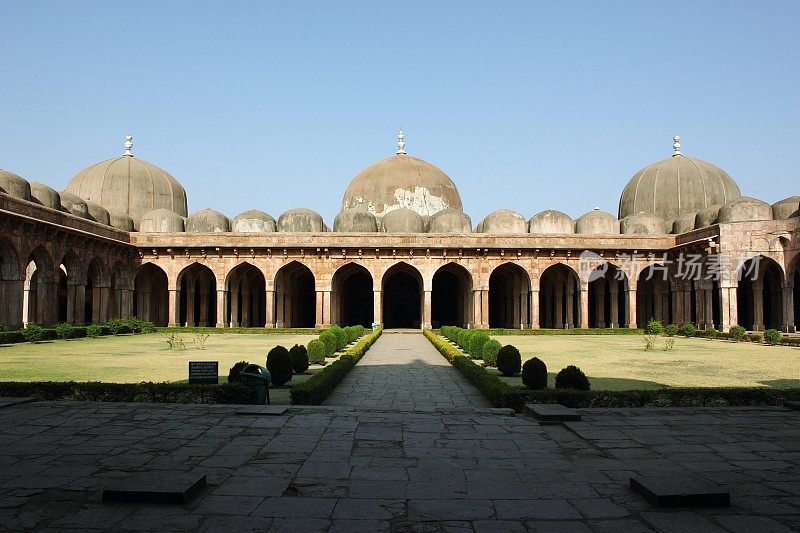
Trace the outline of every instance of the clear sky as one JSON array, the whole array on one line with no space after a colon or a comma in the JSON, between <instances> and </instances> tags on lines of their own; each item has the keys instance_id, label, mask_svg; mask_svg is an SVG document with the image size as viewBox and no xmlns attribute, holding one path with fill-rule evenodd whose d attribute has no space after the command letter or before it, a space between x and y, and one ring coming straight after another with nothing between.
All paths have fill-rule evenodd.
<instances>
[{"instance_id":1,"label":"clear sky","mask_svg":"<svg viewBox=\"0 0 800 533\"><path fill-rule=\"evenodd\" d=\"M134 135L134 154L169 171L187 188L190 212L209 206L230 216L255 207L276 216L293 206L315 209L331 225L349 181L363 168L394 153L397 129L404 127L408 153L437 165L456 182L474 225L496 208L516 209L526 217L552 207L576 217L596 206L616 214L620 190L639 168L671 155L671 135L680 132L684 153L715 163L734 177L744 194L772 202L800 192L800 2L644 1L499 2L381 1L347 2L37 2L2 0L0 4L0 167L60 189L84 166L121 154L125 133Z\"/></svg>"}]
</instances>

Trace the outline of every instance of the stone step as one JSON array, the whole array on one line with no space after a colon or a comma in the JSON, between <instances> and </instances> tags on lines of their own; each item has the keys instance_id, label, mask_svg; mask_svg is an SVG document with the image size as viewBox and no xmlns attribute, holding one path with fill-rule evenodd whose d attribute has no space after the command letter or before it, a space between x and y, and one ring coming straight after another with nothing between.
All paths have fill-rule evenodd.
<instances>
[{"instance_id":1,"label":"stone step","mask_svg":"<svg viewBox=\"0 0 800 533\"><path fill-rule=\"evenodd\" d=\"M541 422L553 422L576 421L581 421L581 415L573 409L564 406L560 404L524 404L525 411Z\"/></svg>"},{"instance_id":2,"label":"stone step","mask_svg":"<svg viewBox=\"0 0 800 533\"><path fill-rule=\"evenodd\" d=\"M206 484L206 475L192 474L160 471L137 474L116 481L103 491L103 501L110 502L132 502L147 503L180 504L186 503L200 491Z\"/></svg>"},{"instance_id":3,"label":"stone step","mask_svg":"<svg viewBox=\"0 0 800 533\"><path fill-rule=\"evenodd\" d=\"M235 414L239 416L275 416L284 414L287 410L289 406L275 405L248 405L250 406L245 406L238 409Z\"/></svg>"},{"instance_id":4,"label":"stone step","mask_svg":"<svg viewBox=\"0 0 800 533\"><path fill-rule=\"evenodd\" d=\"M656 476L642 476L630 478L630 488L643 496L654 505L660 507L730 507L730 492L697 476L690 474L677 474L664 473Z\"/></svg>"}]
</instances>

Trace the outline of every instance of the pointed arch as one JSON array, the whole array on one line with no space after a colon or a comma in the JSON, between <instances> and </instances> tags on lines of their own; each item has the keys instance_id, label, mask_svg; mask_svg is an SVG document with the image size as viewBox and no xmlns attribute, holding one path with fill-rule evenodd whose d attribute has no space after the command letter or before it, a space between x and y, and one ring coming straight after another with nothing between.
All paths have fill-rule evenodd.
<instances>
[{"instance_id":1,"label":"pointed arch","mask_svg":"<svg viewBox=\"0 0 800 533\"><path fill-rule=\"evenodd\" d=\"M198 262L194 262L186 267L178 274L176 286L179 287L179 323L189 327L212 327L216 325L217 300L216 295L216 277L210 268Z\"/></svg>"},{"instance_id":2,"label":"pointed arch","mask_svg":"<svg viewBox=\"0 0 800 533\"><path fill-rule=\"evenodd\" d=\"M141 320L150 321L159 326L166 326L168 322L168 304L169 292L167 275L160 267L150 262L141 265L137 270L134 278L133 297L132 307L134 316Z\"/></svg>"},{"instance_id":3,"label":"pointed arch","mask_svg":"<svg viewBox=\"0 0 800 533\"><path fill-rule=\"evenodd\" d=\"M460 264L454 262L450 262L437 269L432 279L431 314L432 327L436 328L445 325L454 325L462 327L471 327L472 309L472 301L473 279L469 271Z\"/></svg>"},{"instance_id":4,"label":"pointed arch","mask_svg":"<svg viewBox=\"0 0 800 533\"><path fill-rule=\"evenodd\" d=\"M577 273L568 265L561 263L557 263L545 269L541 274L539 288L539 322L541 328L569 329L580 325L580 281Z\"/></svg>"},{"instance_id":5,"label":"pointed arch","mask_svg":"<svg viewBox=\"0 0 800 533\"><path fill-rule=\"evenodd\" d=\"M57 304L58 300L57 288L58 280L57 275L52 258L42 245L36 247L30 252L26 265L24 287L23 318L24 323L34 322L43 326L52 325L56 321L58 314Z\"/></svg>"},{"instance_id":6,"label":"pointed arch","mask_svg":"<svg viewBox=\"0 0 800 533\"><path fill-rule=\"evenodd\" d=\"M420 328L422 324L422 303L423 279L419 271L408 263L398 262L387 269L382 278L382 313L385 328Z\"/></svg>"},{"instance_id":7,"label":"pointed arch","mask_svg":"<svg viewBox=\"0 0 800 533\"><path fill-rule=\"evenodd\" d=\"M352 261L343 265L336 270L332 278L331 307L331 322L342 326L359 325L370 327L374 320L374 288L372 274L362 265Z\"/></svg>"},{"instance_id":8,"label":"pointed arch","mask_svg":"<svg viewBox=\"0 0 800 533\"><path fill-rule=\"evenodd\" d=\"M628 282L626 274L616 265L606 262L591 271L588 278L588 323L591 328L611 328L628 327L628 304Z\"/></svg>"},{"instance_id":9,"label":"pointed arch","mask_svg":"<svg viewBox=\"0 0 800 533\"><path fill-rule=\"evenodd\" d=\"M316 316L316 281L313 273L309 267L302 263L295 260L281 267L276 273L274 282L275 290L275 314L277 327L298 328L315 328Z\"/></svg>"},{"instance_id":10,"label":"pointed arch","mask_svg":"<svg viewBox=\"0 0 800 533\"><path fill-rule=\"evenodd\" d=\"M101 323L106 321L108 313L107 309L108 303L108 285L101 260L95 256L89 263L86 269L85 278L85 302L82 315L84 323Z\"/></svg>"},{"instance_id":11,"label":"pointed arch","mask_svg":"<svg viewBox=\"0 0 800 533\"><path fill-rule=\"evenodd\" d=\"M737 272L738 281L737 292L737 323L749 330L762 331L768 329L784 330L783 301L784 274L780 265L774 260L762 255L758 255L744 262Z\"/></svg>"},{"instance_id":12,"label":"pointed arch","mask_svg":"<svg viewBox=\"0 0 800 533\"><path fill-rule=\"evenodd\" d=\"M129 274L122 261L118 261L113 264L111 271L109 303L108 308L109 318L126 319L133 315L133 288Z\"/></svg>"},{"instance_id":13,"label":"pointed arch","mask_svg":"<svg viewBox=\"0 0 800 533\"><path fill-rule=\"evenodd\" d=\"M671 324L673 320L672 297L671 299L672 282L668 266L661 264L655 264L643 269L639 274L637 281L637 323L643 328L651 318L660 321L664 324Z\"/></svg>"},{"instance_id":14,"label":"pointed arch","mask_svg":"<svg viewBox=\"0 0 800 533\"><path fill-rule=\"evenodd\" d=\"M247 262L243 262L228 271L225 282L225 289L228 295L225 312L225 323L232 327L264 327L266 323L266 280L261 270Z\"/></svg>"}]
</instances>

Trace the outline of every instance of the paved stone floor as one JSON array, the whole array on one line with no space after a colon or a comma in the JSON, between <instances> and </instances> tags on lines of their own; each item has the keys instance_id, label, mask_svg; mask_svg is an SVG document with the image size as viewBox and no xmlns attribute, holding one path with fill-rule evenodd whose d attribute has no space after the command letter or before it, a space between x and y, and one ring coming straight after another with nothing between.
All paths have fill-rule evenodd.
<instances>
[{"instance_id":1,"label":"paved stone floor","mask_svg":"<svg viewBox=\"0 0 800 533\"><path fill-rule=\"evenodd\" d=\"M327 399L325 405L406 409L416 409L472 407L491 407L485 397L455 369L448 362L419 331L384 332L358 364Z\"/></svg>"},{"instance_id":2,"label":"paved stone floor","mask_svg":"<svg viewBox=\"0 0 800 533\"><path fill-rule=\"evenodd\" d=\"M800 529L800 413L783 409L727 408L608 410L584 409L584 422L543 426L523 416L509 416L486 408L422 412L334 407L290 408L280 416L234 416L235 406L39 402L0 408L0 530L78 530L397 531L743 531L784 531ZM665 474L691 471L732 490L732 508L659 510L628 489L628 477L634 473ZM107 504L101 501L101 491L110 481L137 473L167 474L174 472L207 473L209 485L194 501L184 505Z\"/></svg>"}]
</instances>

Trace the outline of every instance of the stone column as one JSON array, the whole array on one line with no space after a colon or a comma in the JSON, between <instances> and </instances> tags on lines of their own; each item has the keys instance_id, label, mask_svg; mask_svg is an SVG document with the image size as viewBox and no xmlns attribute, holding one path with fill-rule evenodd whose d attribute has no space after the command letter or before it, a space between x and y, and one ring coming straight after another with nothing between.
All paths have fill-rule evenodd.
<instances>
[{"instance_id":1,"label":"stone column","mask_svg":"<svg viewBox=\"0 0 800 533\"><path fill-rule=\"evenodd\" d=\"M479 328L482 321L481 290L473 290L472 293L473 300L472 311L473 318L472 321L472 327Z\"/></svg>"},{"instance_id":2,"label":"stone column","mask_svg":"<svg viewBox=\"0 0 800 533\"><path fill-rule=\"evenodd\" d=\"M5 318L7 327L11 330L21 328L23 324L23 297L25 293L23 280L9 280L4 282L3 300L0 304L5 307L6 313Z\"/></svg>"},{"instance_id":3,"label":"stone column","mask_svg":"<svg viewBox=\"0 0 800 533\"><path fill-rule=\"evenodd\" d=\"M737 288L734 286L727 286L720 283L721 328L723 332L729 332L732 325L736 325L738 321L737 293L736 295Z\"/></svg>"},{"instance_id":4,"label":"stone column","mask_svg":"<svg viewBox=\"0 0 800 533\"><path fill-rule=\"evenodd\" d=\"M203 326L211 325L210 324L211 317L208 316L209 298L208 288L201 288L200 297L200 314L198 323Z\"/></svg>"},{"instance_id":5,"label":"stone column","mask_svg":"<svg viewBox=\"0 0 800 533\"><path fill-rule=\"evenodd\" d=\"M322 322L325 327L332 325L331 318L331 291L322 291L323 299L323 320Z\"/></svg>"},{"instance_id":6,"label":"stone column","mask_svg":"<svg viewBox=\"0 0 800 533\"><path fill-rule=\"evenodd\" d=\"M562 329L568 327L569 317L565 318L564 313L564 299L570 300L569 299L566 289L565 289L563 280L559 277L555 284L554 299L554 303L553 307L555 316L553 322L555 328Z\"/></svg>"},{"instance_id":7,"label":"stone column","mask_svg":"<svg viewBox=\"0 0 800 533\"><path fill-rule=\"evenodd\" d=\"M520 308L519 327L521 329L525 329L530 327L529 309L529 292L526 290L524 290L519 293Z\"/></svg>"},{"instance_id":8,"label":"stone column","mask_svg":"<svg viewBox=\"0 0 800 533\"><path fill-rule=\"evenodd\" d=\"M637 293L635 285L631 284L628 289L627 294L627 326L630 328L637 328Z\"/></svg>"},{"instance_id":9,"label":"stone column","mask_svg":"<svg viewBox=\"0 0 800 533\"><path fill-rule=\"evenodd\" d=\"M683 324L684 320L683 305L683 300L682 296L681 291L678 287L674 286L671 291L670 295L671 297L673 313L673 317L672 322L678 325Z\"/></svg>"},{"instance_id":10,"label":"stone column","mask_svg":"<svg viewBox=\"0 0 800 533\"><path fill-rule=\"evenodd\" d=\"M265 328L275 328L275 292L272 290L266 290L265 295L266 299L265 312Z\"/></svg>"},{"instance_id":11,"label":"stone column","mask_svg":"<svg viewBox=\"0 0 800 533\"><path fill-rule=\"evenodd\" d=\"M225 319L226 315L227 291L218 289L216 292L217 305L216 308L216 328L222 328L226 327Z\"/></svg>"},{"instance_id":12,"label":"stone column","mask_svg":"<svg viewBox=\"0 0 800 533\"><path fill-rule=\"evenodd\" d=\"M783 318L783 332L788 333L795 333L795 325L793 293L793 285L789 284L783 288L783 313L782 311Z\"/></svg>"},{"instance_id":13,"label":"stone column","mask_svg":"<svg viewBox=\"0 0 800 533\"><path fill-rule=\"evenodd\" d=\"M580 291L580 327L585 329L589 327L588 316L589 318L588 286L588 283L585 282L581 282Z\"/></svg>"},{"instance_id":14,"label":"stone column","mask_svg":"<svg viewBox=\"0 0 800 533\"><path fill-rule=\"evenodd\" d=\"M133 304L133 299L134 291L130 289L122 289L120 292L120 314L119 318L124 320L129 318L134 315Z\"/></svg>"},{"instance_id":15,"label":"stone column","mask_svg":"<svg viewBox=\"0 0 800 533\"><path fill-rule=\"evenodd\" d=\"M715 328L713 313L713 289L707 289L703 292L704 302L703 306L704 312L704 321L706 329Z\"/></svg>"},{"instance_id":16,"label":"stone column","mask_svg":"<svg viewBox=\"0 0 800 533\"><path fill-rule=\"evenodd\" d=\"M194 285L187 282L186 307L186 326L191 327L195 326L195 321L194 304L196 295L193 289Z\"/></svg>"},{"instance_id":17,"label":"stone column","mask_svg":"<svg viewBox=\"0 0 800 533\"><path fill-rule=\"evenodd\" d=\"M530 327L533 329L540 329L539 312L539 290L532 290L529 297L530 305Z\"/></svg>"},{"instance_id":18,"label":"stone column","mask_svg":"<svg viewBox=\"0 0 800 533\"><path fill-rule=\"evenodd\" d=\"M619 282L616 280L612 280L609 287L610 309L610 316L606 319L607 327L613 328L617 327L621 327L623 320L620 320L619 311L619 295L618 288Z\"/></svg>"},{"instance_id":19,"label":"stone column","mask_svg":"<svg viewBox=\"0 0 800 533\"><path fill-rule=\"evenodd\" d=\"M231 308L230 317L230 327L239 327L240 323L239 308L239 301L240 295L238 287L233 286L231 292L230 290L229 299Z\"/></svg>"},{"instance_id":20,"label":"stone column","mask_svg":"<svg viewBox=\"0 0 800 533\"><path fill-rule=\"evenodd\" d=\"M276 308L275 312L276 322L276 327L281 328L285 327L286 323L285 306L285 295L282 290L276 292Z\"/></svg>"},{"instance_id":21,"label":"stone column","mask_svg":"<svg viewBox=\"0 0 800 533\"><path fill-rule=\"evenodd\" d=\"M251 294L247 291L242 291L238 298L241 303L241 311L238 317L238 321L242 327L248 327L252 326L250 313L251 301Z\"/></svg>"},{"instance_id":22,"label":"stone column","mask_svg":"<svg viewBox=\"0 0 800 533\"><path fill-rule=\"evenodd\" d=\"M752 283L753 293L753 331L762 331L765 329L764 325L763 302L763 281L759 279Z\"/></svg>"},{"instance_id":23,"label":"stone column","mask_svg":"<svg viewBox=\"0 0 800 533\"><path fill-rule=\"evenodd\" d=\"M97 287L93 288L92 323L104 323L107 319L107 311L109 298L108 297L110 291L110 287Z\"/></svg>"},{"instance_id":24,"label":"stone column","mask_svg":"<svg viewBox=\"0 0 800 533\"><path fill-rule=\"evenodd\" d=\"M603 328L606 327L605 306L605 287L604 282L600 281L597 285L595 304L595 310L597 327Z\"/></svg>"},{"instance_id":25,"label":"stone column","mask_svg":"<svg viewBox=\"0 0 800 533\"><path fill-rule=\"evenodd\" d=\"M78 322L76 315L75 299L76 285L71 283L70 282L67 286L66 318L66 322L73 324ZM82 315L79 320L82 322Z\"/></svg>"},{"instance_id":26,"label":"stone column","mask_svg":"<svg viewBox=\"0 0 800 533\"><path fill-rule=\"evenodd\" d=\"M383 325L382 318L382 292L379 290L373 290L373 321L381 326Z\"/></svg>"},{"instance_id":27,"label":"stone column","mask_svg":"<svg viewBox=\"0 0 800 533\"><path fill-rule=\"evenodd\" d=\"M480 327L486 329L490 327L489 320L489 290L481 290L481 311L482 319Z\"/></svg>"},{"instance_id":28,"label":"stone column","mask_svg":"<svg viewBox=\"0 0 800 533\"><path fill-rule=\"evenodd\" d=\"M181 326L180 321L180 289L169 289L168 311L169 315L168 326L175 327ZM140 312L139 318L145 320L149 320L150 316L149 313L145 314ZM138 306L142 306L141 298ZM147 294L146 300L149 300L149 294Z\"/></svg>"},{"instance_id":29,"label":"stone column","mask_svg":"<svg viewBox=\"0 0 800 533\"><path fill-rule=\"evenodd\" d=\"M432 291L429 290L425 290L423 296L423 313L422 328L427 329L431 328L432 298Z\"/></svg>"},{"instance_id":30,"label":"stone column","mask_svg":"<svg viewBox=\"0 0 800 533\"><path fill-rule=\"evenodd\" d=\"M74 288L72 305L68 301L68 310L72 307L73 311L73 317L74 323L81 324L85 322L85 316L84 318L85 309L86 289L84 285L73 285Z\"/></svg>"}]
</instances>

